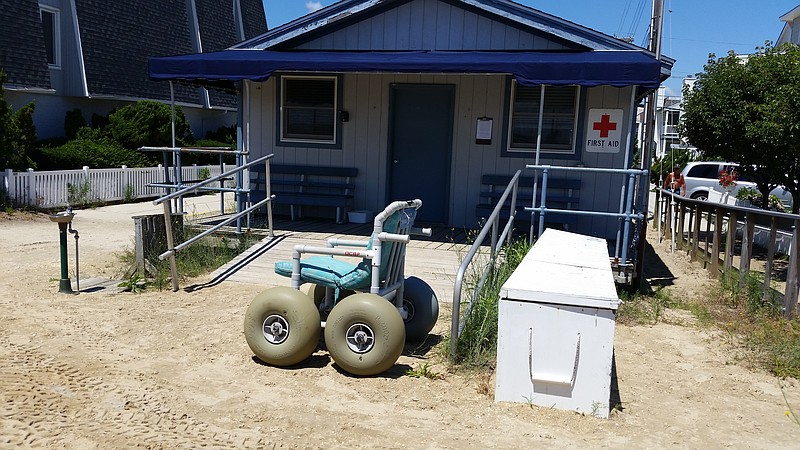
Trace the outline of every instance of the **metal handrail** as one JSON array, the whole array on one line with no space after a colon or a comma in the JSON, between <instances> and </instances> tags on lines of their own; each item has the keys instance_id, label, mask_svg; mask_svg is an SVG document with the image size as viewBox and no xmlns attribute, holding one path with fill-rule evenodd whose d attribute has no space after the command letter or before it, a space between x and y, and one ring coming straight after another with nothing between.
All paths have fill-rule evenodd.
<instances>
[{"instance_id":1,"label":"metal handrail","mask_svg":"<svg viewBox=\"0 0 800 450\"><path fill-rule=\"evenodd\" d=\"M464 317L468 317L493 265L497 249L497 243L505 241L510 242L514 219L516 212L516 204L519 180L522 171L518 170L512 178L480 232L464 258L456 274L452 305L452 315L450 349L451 358L455 358L458 340L463 330L464 323L460 323L460 311L462 290L465 273L491 229L492 232L491 241L490 258L467 306ZM511 195L511 200L509 212L509 218L498 239L498 230L500 223L500 214L509 195Z\"/></svg>"},{"instance_id":2,"label":"metal handrail","mask_svg":"<svg viewBox=\"0 0 800 450\"><path fill-rule=\"evenodd\" d=\"M551 213L618 218L624 220L624 230L622 234L622 254L615 256L620 256L620 265L628 265L628 241L630 237L631 219L644 220L644 212L635 213L633 204L636 175L645 175L649 172L645 169L622 169L556 166L546 165L526 165L526 169L541 171L543 175L542 191L537 208L536 203L536 197L533 198L531 207L526 207L525 212L539 212L538 235L543 233L546 213ZM548 174L550 170L564 171L629 175L627 189L622 189L620 203L625 199L624 211L618 213L597 211L588 211L548 208L546 206L546 191ZM532 241L532 234L529 241ZM530 230L533 231L533 225Z\"/></svg>"},{"instance_id":3,"label":"metal handrail","mask_svg":"<svg viewBox=\"0 0 800 450\"><path fill-rule=\"evenodd\" d=\"M237 173L245 169L265 161L274 157L274 154L270 154L250 162L234 168L218 175L206 179L196 184L191 185L169 194L154 200L154 205L157 205L165 201L182 196L195 191L213 182L219 181L221 179Z\"/></svg>"},{"instance_id":4,"label":"metal handrail","mask_svg":"<svg viewBox=\"0 0 800 450\"><path fill-rule=\"evenodd\" d=\"M269 175L269 161L275 154L270 154L257 159L205 180L197 184L183 188L159 198L154 201L154 205L163 204L168 251L158 256L162 260L169 256L173 291L178 291L178 279L177 266L175 260L175 253L231 222L238 219L265 204L271 202L274 197L271 193ZM223 178L240 172L252 166L266 162L266 198L235 214L221 223L204 231L183 243L175 247L171 219L172 213L170 200L199 190L208 184L215 182ZM269 235L273 236L273 228L271 208L268 204L268 223ZM237 186L237 194L242 193L241 186ZM237 198L239 204L241 204L241 198Z\"/></svg>"}]
</instances>

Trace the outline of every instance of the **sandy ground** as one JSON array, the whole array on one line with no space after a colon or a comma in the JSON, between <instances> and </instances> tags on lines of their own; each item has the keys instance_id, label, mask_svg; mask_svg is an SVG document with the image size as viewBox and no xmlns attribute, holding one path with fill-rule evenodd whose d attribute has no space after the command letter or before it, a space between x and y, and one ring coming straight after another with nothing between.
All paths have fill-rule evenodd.
<instances>
[{"instance_id":1,"label":"sandy ground","mask_svg":"<svg viewBox=\"0 0 800 450\"><path fill-rule=\"evenodd\" d=\"M323 350L296 368L273 368L255 361L245 342L241 326L247 305L263 287L228 283L192 291L67 295L58 293L58 230L44 215L0 214L0 242L3 250L0 279L0 448L268 448L462 448L585 447L797 448L799 427L787 417L783 392L794 407L800 409L800 387L796 380L783 380L736 364L723 333L696 327L687 314L670 310L667 320L654 326L617 326L615 338L616 370L622 407L607 420L519 403L494 403L491 375L449 373L436 348L425 351L408 348L395 367L379 377L355 378L338 371ZM150 204L105 207L79 212L74 225L81 231L81 277L114 276L121 270L114 253L132 245L133 223L129 216L159 211ZM656 244L649 277L675 291L675 295L696 295L710 284L701 269L690 266L682 255L669 254L666 243ZM443 377L435 380L405 376L406 370L427 363ZM447 334L449 320L443 315L434 333ZM204 283L202 278L182 285Z\"/></svg>"}]
</instances>

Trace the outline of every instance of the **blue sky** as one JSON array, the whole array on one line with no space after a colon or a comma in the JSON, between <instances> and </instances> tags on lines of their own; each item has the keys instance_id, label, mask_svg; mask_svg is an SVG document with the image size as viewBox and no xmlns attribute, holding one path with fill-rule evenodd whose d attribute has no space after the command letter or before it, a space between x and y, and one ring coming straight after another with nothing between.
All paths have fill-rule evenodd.
<instances>
[{"instance_id":1,"label":"blue sky","mask_svg":"<svg viewBox=\"0 0 800 450\"><path fill-rule=\"evenodd\" d=\"M800 0L771 0L749 1L717 0L665 0L665 12L662 47L663 53L676 59L672 77L665 84L672 95L680 95L681 82L684 77L702 71L710 52L722 57L730 50L740 53L749 53L768 40L776 41L784 25L778 18L800 4ZM520 3L611 35L633 35L636 45L643 45L652 7L652 0L521 0ZM305 15L314 8L327 6L335 2L326 0L264 0L268 24L272 28Z\"/></svg>"}]
</instances>

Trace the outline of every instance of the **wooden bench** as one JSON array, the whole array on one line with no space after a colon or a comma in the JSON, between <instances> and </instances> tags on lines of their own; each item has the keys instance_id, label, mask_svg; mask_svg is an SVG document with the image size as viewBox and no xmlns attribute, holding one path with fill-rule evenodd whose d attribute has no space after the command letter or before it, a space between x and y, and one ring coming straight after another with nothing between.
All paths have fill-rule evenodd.
<instances>
[{"instance_id":1,"label":"wooden bench","mask_svg":"<svg viewBox=\"0 0 800 450\"><path fill-rule=\"evenodd\" d=\"M289 205L292 220L303 215L299 208L303 206L336 207L336 223L343 223L346 211L354 196L355 184L351 181L358 175L358 169L350 167L331 167L300 165L294 165L270 164L271 178L270 182L272 194L276 195L273 204ZM265 198L265 167L259 165L252 168L250 173L251 183L251 201L256 202Z\"/></svg>"},{"instance_id":2,"label":"wooden bench","mask_svg":"<svg viewBox=\"0 0 800 450\"><path fill-rule=\"evenodd\" d=\"M548 176L546 203L546 208L563 209L576 209L579 202L579 192L581 185L581 179L570 179ZM476 208L476 218L485 219L489 217L503 193L513 177L512 175L504 175L484 174L481 178L482 185L479 202ZM529 224L531 219L531 214L523 209L532 205L534 176L520 176L517 195L517 219ZM560 226L567 230L570 225L577 223L578 215L551 213L545 214L545 220L547 224ZM541 198L542 186L542 177L538 176L537 201ZM508 205L501 212L501 219L507 219L509 215ZM506 204L510 204L510 195Z\"/></svg>"}]
</instances>

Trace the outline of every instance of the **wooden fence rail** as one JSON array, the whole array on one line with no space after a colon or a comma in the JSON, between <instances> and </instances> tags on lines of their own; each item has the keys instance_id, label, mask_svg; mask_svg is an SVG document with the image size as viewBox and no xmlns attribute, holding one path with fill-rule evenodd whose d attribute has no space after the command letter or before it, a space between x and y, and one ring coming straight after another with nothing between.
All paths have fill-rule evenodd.
<instances>
[{"instance_id":1,"label":"wooden fence rail","mask_svg":"<svg viewBox=\"0 0 800 450\"><path fill-rule=\"evenodd\" d=\"M126 167L105 169L91 169L87 167L75 170L47 171L36 171L29 169L25 172L17 172L7 169L0 174L1 180L0 189L12 204L22 206L26 205L42 208L54 208L85 203L105 202L151 198L156 198L164 194L164 189L147 186L153 183L163 183L165 178L165 170L160 164L158 167L138 168L130 168ZM181 172L183 180L200 180L202 170L208 177L218 175L226 170L224 166L217 165L199 166L183 166ZM174 183L176 178L175 167L169 167L170 180Z\"/></svg>"},{"instance_id":2,"label":"wooden fence rail","mask_svg":"<svg viewBox=\"0 0 800 450\"><path fill-rule=\"evenodd\" d=\"M754 208L694 200L656 188L655 219L653 226L660 230L659 240L670 239L676 251L685 251L692 261L702 260L711 277L715 278L734 269L739 271L740 281L747 280L754 260L763 265L764 280L762 293L764 301L774 298L776 284L774 276L776 257L788 256L785 285L782 292L784 316L796 318L798 306L798 281L800 277L798 266L798 255L800 251L800 215L781 213ZM738 257L738 268L734 263Z\"/></svg>"}]
</instances>

